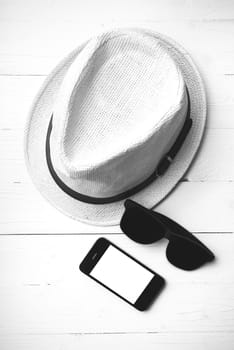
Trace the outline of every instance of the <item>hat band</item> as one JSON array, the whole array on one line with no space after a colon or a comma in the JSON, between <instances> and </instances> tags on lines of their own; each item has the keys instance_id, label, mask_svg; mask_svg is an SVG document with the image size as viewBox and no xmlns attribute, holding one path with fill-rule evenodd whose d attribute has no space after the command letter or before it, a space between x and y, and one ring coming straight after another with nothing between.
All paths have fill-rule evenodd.
<instances>
[{"instance_id":1,"label":"hat band","mask_svg":"<svg viewBox=\"0 0 234 350\"><path fill-rule=\"evenodd\" d=\"M137 193L152 183L156 179L164 174L169 167L175 157L179 151L191 128L192 124L192 120L190 117L190 100L187 88L186 88L188 100L188 108L186 118L183 126L174 144L166 154L160 161L154 172L145 180L139 184L128 190L116 195L107 197L94 197L85 195L75 191L66 185L60 178L57 174L53 166L51 158L50 145L50 139L52 128L53 114L51 117L48 128L47 132L46 141L46 159L48 168L52 177L55 182L60 188L61 190L71 197L82 202L93 204L105 204L112 203L118 201L123 200Z\"/></svg>"}]
</instances>

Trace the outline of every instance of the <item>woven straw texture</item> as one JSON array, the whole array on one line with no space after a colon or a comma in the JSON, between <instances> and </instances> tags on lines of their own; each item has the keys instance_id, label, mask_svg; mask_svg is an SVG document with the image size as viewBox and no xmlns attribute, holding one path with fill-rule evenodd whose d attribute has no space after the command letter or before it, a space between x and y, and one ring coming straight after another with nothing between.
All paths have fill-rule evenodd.
<instances>
[{"instance_id":1,"label":"woven straw texture","mask_svg":"<svg viewBox=\"0 0 234 350\"><path fill-rule=\"evenodd\" d=\"M29 172L39 191L54 205L64 213L75 219L94 224L105 225L118 224L124 209L123 201L102 205L82 203L65 194L54 182L48 170L45 157L45 140L50 117L54 112L55 120L51 143L52 157L57 171L62 179L72 188L89 195L104 196L115 194L140 182L150 174L160 158L171 145L177 136L185 117L187 104L184 81L188 88L191 104L191 115L193 126L181 150L165 175L131 198L151 209L164 198L174 187L187 170L200 144L206 120L206 104L204 91L200 76L189 56L178 44L160 34L140 29L122 29L107 33L80 46L62 61L48 77L34 101L26 128L25 143L25 157ZM121 57L122 66L121 70L116 69L118 57ZM156 135L155 139L152 143L152 135ZM155 140L161 140L158 144Z\"/></svg>"},{"instance_id":2,"label":"woven straw texture","mask_svg":"<svg viewBox=\"0 0 234 350\"><path fill-rule=\"evenodd\" d=\"M90 41L72 63L68 70L60 87L54 107L52 136L50 141L52 154L53 164L60 177L70 188L83 194L98 197L103 197L115 195L125 191L140 183L151 175L161 158L169 149L174 142L186 118L187 104L185 86L182 75L178 67L160 42L148 35L133 32L123 33L109 32Z\"/></svg>"}]
</instances>

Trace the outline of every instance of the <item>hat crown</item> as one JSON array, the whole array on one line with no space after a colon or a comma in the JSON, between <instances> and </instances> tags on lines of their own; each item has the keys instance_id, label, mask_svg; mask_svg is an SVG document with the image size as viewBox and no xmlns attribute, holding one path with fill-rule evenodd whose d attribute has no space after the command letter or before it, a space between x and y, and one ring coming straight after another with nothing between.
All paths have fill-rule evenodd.
<instances>
[{"instance_id":1,"label":"hat crown","mask_svg":"<svg viewBox=\"0 0 234 350\"><path fill-rule=\"evenodd\" d=\"M181 72L167 50L160 41L140 31L126 30L108 32L90 41L76 58L69 68L61 85L54 108L53 119L53 128L51 136L51 156L56 171L65 183L75 190L88 195L102 197L116 195L138 184L150 175L156 167L161 158L168 150L174 142L180 131L185 119L187 108L185 85Z\"/></svg>"}]
</instances>

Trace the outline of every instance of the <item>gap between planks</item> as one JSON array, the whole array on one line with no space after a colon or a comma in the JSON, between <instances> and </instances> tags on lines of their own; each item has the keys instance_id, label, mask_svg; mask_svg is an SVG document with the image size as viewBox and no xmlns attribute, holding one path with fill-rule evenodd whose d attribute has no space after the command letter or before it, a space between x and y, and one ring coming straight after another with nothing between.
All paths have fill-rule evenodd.
<instances>
[{"instance_id":1,"label":"gap between planks","mask_svg":"<svg viewBox=\"0 0 234 350\"><path fill-rule=\"evenodd\" d=\"M7 236L11 237L16 236L16 237L21 236L109 236L116 235L114 236L120 235L124 235L124 233L112 232L107 233L105 232L100 234L100 232L80 233L74 233L70 232L72 233L8 233L6 234L2 233L1 232L0 237ZM202 232L198 231L199 232L193 231L192 232L193 234L200 235L208 234L211 235L230 235L234 234L234 232L230 231L224 232L213 232L207 231Z\"/></svg>"},{"instance_id":2,"label":"gap between planks","mask_svg":"<svg viewBox=\"0 0 234 350\"><path fill-rule=\"evenodd\" d=\"M54 332L56 333L50 332L47 333L43 332L39 333L29 332L8 332L4 335L12 335L33 336L66 336L64 335L71 336L79 336L106 335L136 335L159 334L157 335L164 334L217 334L233 334L234 330L227 330L221 331L217 330L211 331L213 330L201 331L193 331L189 330L191 331L128 331L104 332ZM1 333L0 336L1 338Z\"/></svg>"}]
</instances>

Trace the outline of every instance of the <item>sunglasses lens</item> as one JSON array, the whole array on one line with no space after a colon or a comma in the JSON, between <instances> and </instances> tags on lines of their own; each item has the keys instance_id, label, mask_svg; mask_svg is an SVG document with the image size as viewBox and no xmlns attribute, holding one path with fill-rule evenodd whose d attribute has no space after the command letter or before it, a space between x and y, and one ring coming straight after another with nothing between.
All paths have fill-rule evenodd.
<instances>
[{"instance_id":1,"label":"sunglasses lens","mask_svg":"<svg viewBox=\"0 0 234 350\"><path fill-rule=\"evenodd\" d=\"M177 267L186 270L193 270L198 268L205 263L214 259L214 255L201 246L190 241L179 237L173 237L173 240L169 242L166 252L167 257L170 262Z\"/></svg>"},{"instance_id":2,"label":"sunglasses lens","mask_svg":"<svg viewBox=\"0 0 234 350\"><path fill-rule=\"evenodd\" d=\"M140 207L131 207L127 207L123 216L120 223L120 226L123 232L130 238L136 242L145 244L149 244L155 242L163 237L165 233L165 230L162 224L159 222L152 216L144 210L143 211Z\"/></svg>"}]
</instances>

